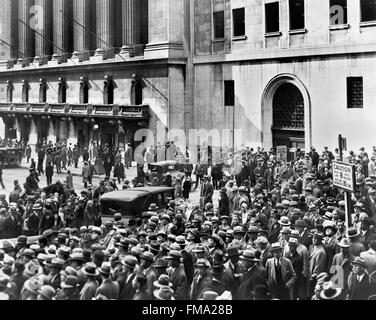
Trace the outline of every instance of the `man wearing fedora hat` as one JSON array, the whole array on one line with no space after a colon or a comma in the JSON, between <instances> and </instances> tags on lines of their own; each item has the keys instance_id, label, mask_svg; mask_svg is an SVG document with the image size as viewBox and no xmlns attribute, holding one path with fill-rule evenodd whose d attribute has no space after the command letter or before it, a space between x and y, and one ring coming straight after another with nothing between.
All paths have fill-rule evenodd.
<instances>
[{"instance_id":1,"label":"man wearing fedora hat","mask_svg":"<svg viewBox=\"0 0 376 320\"><path fill-rule=\"evenodd\" d=\"M59 291L58 292L56 296L56 300L66 300L66 301L70 300L74 301L75 300L79 300L80 296L79 295L79 289L78 279L76 276L72 275L68 275L60 285L61 290Z\"/></svg>"},{"instance_id":2,"label":"man wearing fedora hat","mask_svg":"<svg viewBox=\"0 0 376 320\"><path fill-rule=\"evenodd\" d=\"M175 300L186 300L187 298L188 288L187 277L185 272L184 267L181 263L182 256L180 251L175 250L171 250L166 258L168 262L169 266L167 272L170 278L170 282L172 283L172 288L174 292L174 296Z\"/></svg>"},{"instance_id":3,"label":"man wearing fedora hat","mask_svg":"<svg viewBox=\"0 0 376 320\"><path fill-rule=\"evenodd\" d=\"M360 256L360 253L366 251L366 249L363 243L359 241L360 233L357 229L356 227L349 227L347 231L349 240L350 242L350 251L351 255L355 257Z\"/></svg>"},{"instance_id":4,"label":"man wearing fedora hat","mask_svg":"<svg viewBox=\"0 0 376 320\"><path fill-rule=\"evenodd\" d=\"M39 294L38 295L37 300L55 300L55 298L56 292L54 288L48 285L43 285L38 291Z\"/></svg>"},{"instance_id":5,"label":"man wearing fedora hat","mask_svg":"<svg viewBox=\"0 0 376 320\"><path fill-rule=\"evenodd\" d=\"M294 285L296 281L297 277L291 262L289 259L283 257L282 254L283 248L279 242L273 243L270 249L274 256L273 258L268 259L265 267L267 275L267 282L268 288L272 295L274 299L285 300L292 300L294 297Z\"/></svg>"},{"instance_id":6,"label":"man wearing fedora hat","mask_svg":"<svg viewBox=\"0 0 376 320\"><path fill-rule=\"evenodd\" d=\"M350 251L350 247L351 245L347 238L342 238L338 245L340 248L340 253L334 255L332 264L330 270L330 272L338 276L340 282L343 286L344 292L343 290L342 294L344 300L346 295L348 284L347 280L351 272L352 268L351 264L354 259Z\"/></svg>"},{"instance_id":7,"label":"man wearing fedora hat","mask_svg":"<svg viewBox=\"0 0 376 320\"><path fill-rule=\"evenodd\" d=\"M90 262L88 262L85 266L84 273L86 278L86 282L82 289L80 293L80 300L91 300L96 297L96 292L98 288L99 285L97 281L99 274L97 267L94 263Z\"/></svg>"},{"instance_id":8,"label":"man wearing fedora hat","mask_svg":"<svg viewBox=\"0 0 376 320\"><path fill-rule=\"evenodd\" d=\"M133 279L135 278L137 274L135 271L136 267L137 267L138 261L136 257L129 255L124 257L121 261L123 268L121 272L116 279L119 285L120 294L119 297L120 300L132 300L133 296L134 296L135 290L132 283Z\"/></svg>"},{"instance_id":9,"label":"man wearing fedora hat","mask_svg":"<svg viewBox=\"0 0 376 320\"><path fill-rule=\"evenodd\" d=\"M153 293L153 284L157 279L156 270L155 272L154 263L155 257L152 252L146 251L140 256L140 262L141 260L140 267L140 271L147 279L147 289L146 291L151 297Z\"/></svg>"},{"instance_id":10,"label":"man wearing fedora hat","mask_svg":"<svg viewBox=\"0 0 376 320\"><path fill-rule=\"evenodd\" d=\"M58 258L53 258L51 262L49 263L45 263L48 268L49 272L46 279L47 283L53 287L56 291L60 286L61 280L61 276L60 272L63 268L64 266L64 262L62 259Z\"/></svg>"},{"instance_id":11,"label":"man wearing fedora hat","mask_svg":"<svg viewBox=\"0 0 376 320\"><path fill-rule=\"evenodd\" d=\"M368 300L368 298L371 294L369 277L366 271L367 265L363 258L357 257L351 262L353 269L348 278L348 287L347 294L348 292L347 299L350 300Z\"/></svg>"},{"instance_id":12,"label":"man wearing fedora hat","mask_svg":"<svg viewBox=\"0 0 376 320\"><path fill-rule=\"evenodd\" d=\"M193 280L190 286L188 291L189 293L189 299L192 300L197 300L199 296L203 289L209 285L211 278L211 277L208 271L211 267L209 262L205 259L198 259L196 263L195 264L195 270Z\"/></svg>"},{"instance_id":13,"label":"man wearing fedora hat","mask_svg":"<svg viewBox=\"0 0 376 320\"><path fill-rule=\"evenodd\" d=\"M240 255L239 248L238 246L230 246L228 248L225 256L228 260L224 265L227 270L228 275L231 280L231 291L234 301L237 297L237 291L240 284L240 280L243 273L244 273L244 269L243 265L239 263L239 259Z\"/></svg>"},{"instance_id":14,"label":"man wearing fedora hat","mask_svg":"<svg viewBox=\"0 0 376 320\"><path fill-rule=\"evenodd\" d=\"M100 295L100 294L108 298L108 300L117 300L119 297L119 286L118 282L112 280L110 276L111 276L111 264L108 262L103 262L100 269L99 270L100 276L101 274L102 282L100 286L99 286L96 292L96 296Z\"/></svg>"},{"instance_id":15,"label":"man wearing fedora hat","mask_svg":"<svg viewBox=\"0 0 376 320\"><path fill-rule=\"evenodd\" d=\"M255 251L251 250L245 250L240 257L240 259L244 269L244 272L240 280L240 285L238 289L237 295L236 297L240 300L252 300L253 298L252 294L251 294L257 284L266 284L266 272L265 268L261 266L259 258L256 260Z\"/></svg>"},{"instance_id":16,"label":"man wearing fedora hat","mask_svg":"<svg viewBox=\"0 0 376 320\"><path fill-rule=\"evenodd\" d=\"M309 296L312 296L314 289L316 285L316 279L319 274L326 271L326 252L322 243L323 237L324 239L324 235L321 231L316 231L313 235L313 244L310 246L309 251L310 278L309 279L310 283L309 288Z\"/></svg>"}]
</instances>

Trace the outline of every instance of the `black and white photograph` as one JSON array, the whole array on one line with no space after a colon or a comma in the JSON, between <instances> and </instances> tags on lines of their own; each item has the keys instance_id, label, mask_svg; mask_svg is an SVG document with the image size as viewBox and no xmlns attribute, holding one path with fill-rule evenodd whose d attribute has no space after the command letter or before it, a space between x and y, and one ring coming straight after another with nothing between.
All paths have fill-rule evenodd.
<instances>
[{"instance_id":1,"label":"black and white photograph","mask_svg":"<svg viewBox=\"0 0 376 320\"><path fill-rule=\"evenodd\" d=\"M376 94L376 0L0 0L0 300L39 300L90 301L90 305L112 300L127 300L126 304L141 303L134 318L208 315L227 318L235 313L235 300L248 307L247 301L304 301L314 308L315 301L348 300L376 300Z\"/></svg>"}]
</instances>

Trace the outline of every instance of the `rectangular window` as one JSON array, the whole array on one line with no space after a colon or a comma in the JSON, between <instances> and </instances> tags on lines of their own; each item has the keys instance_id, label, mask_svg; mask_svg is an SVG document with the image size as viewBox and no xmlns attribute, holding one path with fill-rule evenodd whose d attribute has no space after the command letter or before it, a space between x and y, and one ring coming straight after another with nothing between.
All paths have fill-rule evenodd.
<instances>
[{"instance_id":1,"label":"rectangular window","mask_svg":"<svg viewBox=\"0 0 376 320\"><path fill-rule=\"evenodd\" d=\"M228 80L224 81L224 98L225 106L235 106L235 94L234 81L232 80Z\"/></svg>"},{"instance_id":2,"label":"rectangular window","mask_svg":"<svg viewBox=\"0 0 376 320\"><path fill-rule=\"evenodd\" d=\"M350 108L363 108L363 78L361 77L348 77L347 80L347 107Z\"/></svg>"},{"instance_id":3,"label":"rectangular window","mask_svg":"<svg viewBox=\"0 0 376 320\"><path fill-rule=\"evenodd\" d=\"M235 37L240 36L244 36L245 34L245 10L244 8L240 8L238 9L234 9L233 12L233 36Z\"/></svg>"},{"instance_id":4,"label":"rectangular window","mask_svg":"<svg viewBox=\"0 0 376 320\"><path fill-rule=\"evenodd\" d=\"M265 6L265 15L266 33L279 32L280 29L279 24L279 2L273 2L271 3L266 3Z\"/></svg>"},{"instance_id":5,"label":"rectangular window","mask_svg":"<svg viewBox=\"0 0 376 320\"><path fill-rule=\"evenodd\" d=\"M361 12L361 22L365 22L376 21L376 0L360 0Z\"/></svg>"},{"instance_id":6,"label":"rectangular window","mask_svg":"<svg viewBox=\"0 0 376 320\"><path fill-rule=\"evenodd\" d=\"M330 25L340 25L347 24L347 0L330 0Z\"/></svg>"},{"instance_id":7,"label":"rectangular window","mask_svg":"<svg viewBox=\"0 0 376 320\"><path fill-rule=\"evenodd\" d=\"M224 38L224 11L218 11L220 12L215 12L213 13L214 31L214 38L216 39L220 39Z\"/></svg>"},{"instance_id":8,"label":"rectangular window","mask_svg":"<svg viewBox=\"0 0 376 320\"><path fill-rule=\"evenodd\" d=\"M289 4L290 24L290 30L304 29L305 27L305 19L304 10L305 12L304 5L304 0L289 0Z\"/></svg>"}]
</instances>

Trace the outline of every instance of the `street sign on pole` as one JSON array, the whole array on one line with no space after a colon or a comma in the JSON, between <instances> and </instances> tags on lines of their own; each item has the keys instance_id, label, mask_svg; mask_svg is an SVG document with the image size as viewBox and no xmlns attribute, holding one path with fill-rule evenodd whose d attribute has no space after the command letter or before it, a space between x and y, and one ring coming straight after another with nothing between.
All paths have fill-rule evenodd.
<instances>
[{"instance_id":1,"label":"street sign on pole","mask_svg":"<svg viewBox=\"0 0 376 320\"><path fill-rule=\"evenodd\" d=\"M333 185L344 190L345 191L344 195L345 207L345 222L347 233L351 222L350 205L351 193L355 192L355 166L351 164L343 162L337 161L332 161L333 175Z\"/></svg>"},{"instance_id":2,"label":"street sign on pole","mask_svg":"<svg viewBox=\"0 0 376 320\"><path fill-rule=\"evenodd\" d=\"M353 165L351 164L337 161L333 161L332 163L333 173L333 182L334 186L344 189L344 190L352 193L355 192L355 169Z\"/></svg>"},{"instance_id":3,"label":"street sign on pole","mask_svg":"<svg viewBox=\"0 0 376 320\"><path fill-rule=\"evenodd\" d=\"M277 146L276 149L276 154L277 160L278 160L282 161L287 162L287 146Z\"/></svg>"}]
</instances>

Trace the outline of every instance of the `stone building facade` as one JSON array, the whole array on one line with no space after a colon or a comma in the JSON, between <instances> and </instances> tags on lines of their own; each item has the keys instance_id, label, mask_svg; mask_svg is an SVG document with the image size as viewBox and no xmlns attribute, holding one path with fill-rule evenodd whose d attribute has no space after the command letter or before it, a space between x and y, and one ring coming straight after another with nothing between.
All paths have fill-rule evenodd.
<instances>
[{"instance_id":1,"label":"stone building facade","mask_svg":"<svg viewBox=\"0 0 376 320\"><path fill-rule=\"evenodd\" d=\"M372 138L376 123L376 73L376 1L362 0L195 0L195 29L194 36L195 102L193 112L193 122L197 127L222 128L232 128L235 122L235 144L244 143L252 147L262 145L265 149L286 144L290 148L301 147L307 150L312 146L334 148L338 146L338 133L346 137L349 150L361 147L372 148L375 144Z\"/></svg>"},{"instance_id":2,"label":"stone building facade","mask_svg":"<svg viewBox=\"0 0 376 320\"><path fill-rule=\"evenodd\" d=\"M165 136L167 128L184 129L186 58L189 54L189 27L184 18L191 15L185 11L190 8L186 0L3 0L0 14L1 32L0 95L0 136L7 137L11 128L17 129L17 138L22 139L34 146L39 139L77 143L84 147L92 140L122 148L128 143L136 144L142 137L135 137L135 133L141 129L154 135Z\"/></svg>"}]
</instances>

